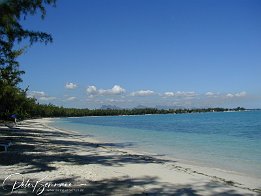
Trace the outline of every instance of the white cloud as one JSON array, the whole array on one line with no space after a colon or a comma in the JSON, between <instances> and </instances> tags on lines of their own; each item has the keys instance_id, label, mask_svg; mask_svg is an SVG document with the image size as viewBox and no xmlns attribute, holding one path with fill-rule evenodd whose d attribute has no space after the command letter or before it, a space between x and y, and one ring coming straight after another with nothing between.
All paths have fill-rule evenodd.
<instances>
[{"instance_id":1,"label":"white cloud","mask_svg":"<svg viewBox=\"0 0 261 196\"><path fill-rule=\"evenodd\" d=\"M27 97L33 98L43 101L48 101L57 99L56 97L52 97L47 95L45 92L41 91L33 91L29 92Z\"/></svg>"},{"instance_id":2,"label":"white cloud","mask_svg":"<svg viewBox=\"0 0 261 196\"><path fill-rule=\"evenodd\" d=\"M90 95L88 96L90 99L94 98L94 95Z\"/></svg>"},{"instance_id":3,"label":"white cloud","mask_svg":"<svg viewBox=\"0 0 261 196\"><path fill-rule=\"evenodd\" d=\"M120 86L118 85L114 85L112 89L103 90L103 89L100 90L100 94L104 94L115 95L124 94L122 93L126 92L126 90Z\"/></svg>"},{"instance_id":4,"label":"white cloud","mask_svg":"<svg viewBox=\"0 0 261 196\"><path fill-rule=\"evenodd\" d=\"M46 96L45 92L41 91L32 91L28 93L28 97L33 98L45 97Z\"/></svg>"},{"instance_id":5,"label":"white cloud","mask_svg":"<svg viewBox=\"0 0 261 196\"><path fill-rule=\"evenodd\" d=\"M244 91L238 93L236 93L235 96L238 97L242 97L246 96L247 93Z\"/></svg>"},{"instance_id":6,"label":"white cloud","mask_svg":"<svg viewBox=\"0 0 261 196\"><path fill-rule=\"evenodd\" d=\"M168 97L176 96L175 95L175 93L173 92L165 92L164 95Z\"/></svg>"},{"instance_id":7,"label":"white cloud","mask_svg":"<svg viewBox=\"0 0 261 196\"><path fill-rule=\"evenodd\" d=\"M51 97L47 96L45 97L40 97L39 100L44 101L48 101L55 100L57 98L55 97Z\"/></svg>"},{"instance_id":8,"label":"white cloud","mask_svg":"<svg viewBox=\"0 0 261 196\"><path fill-rule=\"evenodd\" d=\"M220 93L218 92L212 92L208 91L210 92L205 93L205 97L206 96L209 98L216 98L220 97Z\"/></svg>"},{"instance_id":9,"label":"white cloud","mask_svg":"<svg viewBox=\"0 0 261 196\"><path fill-rule=\"evenodd\" d=\"M225 95L227 96L226 97L230 98L234 97L234 95L230 93L229 93Z\"/></svg>"},{"instance_id":10,"label":"white cloud","mask_svg":"<svg viewBox=\"0 0 261 196\"><path fill-rule=\"evenodd\" d=\"M93 95L98 94L97 88L94 86L88 86L88 88L86 90L88 94Z\"/></svg>"},{"instance_id":11,"label":"white cloud","mask_svg":"<svg viewBox=\"0 0 261 196\"><path fill-rule=\"evenodd\" d=\"M65 88L70 89L74 89L78 87L77 84L72 83L70 82L71 83L66 83Z\"/></svg>"},{"instance_id":12,"label":"white cloud","mask_svg":"<svg viewBox=\"0 0 261 196\"><path fill-rule=\"evenodd\" d=\"M73 101L77 99L76 97L69 97L65 100L69 101Z\"/></svg>"},{"instance_id":13,"label":"white cloud","mask_svg":"<svg viewBox=\"0 0 261 196\"><path fill-rule=\"evenodd\" d=\"M115 85L110 89L97 89L96 86L88 86L88 88L86 90L87 92L90 96L91 97L95 95L120 95L126 92L126 90L120 86L119 85Z\"/></svg>"},{"instance_id":14,"label":"white cloud","mask_svg":"<svg viewBox=\"0 0 261 196\"><path fill-rule=\"evenodd\" d=\"M226 97L230 98L237 97L243 97L247 95L248 94L244 91L241 92L233 94L231 93L226 94Z\"/></svg>"},{"instance_id":15,"label":"white cloud","mask_svg":"<svg viewBox=\"0 0 261 196\"><path fill-rule=\"evenodd\" d=\"M178 91L176 92L166 92L165 91L164 96L169 97L193 97L197 96L197 93L193 92L194 91L190 92Z\"/></svg>"},{"instance_id":16,"label":"white cloud","mask_svg":"<svg viewBox=\"0 0 261 196\"><path fill-rule=\"evenodd\" d=\"M131 96L149 96L155 94L154 91L148 90L141 90L139 91L133 92L132 91Z\"/></svg>"},{"instance_id":17,"label":"white cloud","mask_svg":"<svg viewBox=\"0 0 261 196\"><path fill-rule=\"evenodd\" d=\"M192 91L193 92L184 92L178 91L176 94L176 96L181 97L193 97L197 95L196 93Z\"/></svg>"},{"instance_id":18,"label":"white cloud","mask_svg":"<svg viewBox=\"0 0 261 196\"><path fill-rule=\"evenodd\" d=\"M120 99L108 99L107 101L111 103L123 103L128 102L128 100Z\"/></svg>"},{"instance_id":19,"label":"white cloud","mask_svg":"<svg viewBox=\"0 0 261 196\"><path fill-rule=\"evenodd\" d=\"M212 92L208 92L204 95L209 96L215 96L217 94Z\"/></svg>"}]
</instances>

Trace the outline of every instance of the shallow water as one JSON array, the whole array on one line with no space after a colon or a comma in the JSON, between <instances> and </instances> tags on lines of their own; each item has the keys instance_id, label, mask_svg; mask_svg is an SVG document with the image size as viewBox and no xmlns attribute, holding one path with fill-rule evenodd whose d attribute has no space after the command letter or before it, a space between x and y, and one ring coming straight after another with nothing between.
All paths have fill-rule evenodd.
<instances>
[{"instance_id":1,"label":"shallow water","mask_svg":"<svg viewBox=\"0 0 261 196\"><path fill-rule=\"evenodd\" d=\"M58 127L77 131L84 134L91 135L102 141L116 143L123 146L144 152L148 152L158 154L162 154L176 158L186 160L193 163L219 169L233 171L260 178L261 176L261 111L248 111L244 112L232 112L210 113L177 114L157 115L127 116L88 117L74 118L62 118L54 122L53 125Z\"/></svg>"}]
</instances>

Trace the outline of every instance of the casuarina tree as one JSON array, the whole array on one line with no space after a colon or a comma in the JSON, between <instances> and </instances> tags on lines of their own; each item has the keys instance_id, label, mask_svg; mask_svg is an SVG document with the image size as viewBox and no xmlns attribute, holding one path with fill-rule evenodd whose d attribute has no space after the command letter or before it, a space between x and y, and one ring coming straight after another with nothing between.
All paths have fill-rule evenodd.
<instances>
[{"instance_id":1,"label":"casuarina tree","mask_svg":"<svg viewBox=\"0 0 261 196\"><path fill-rule=\"evenodd\" d=\"M34 43L38 42L42 42L46 44L53 40L51 35L47 33L34 30L30 30L23 27L21 23L23 19L24 21L29 16L36 15L38 12L43 20L46 14L46 10L45 6L50 5L55 6L56 0L0 0L0 118L6 117L12 113L16 112L20 112L25 110L24 105L28 105L27 101L32 102L32 100L26 98L26 90L28 89L23 90L18 87L18 85L22 80L21 76L25 72L19 69L19 62L17 61L17 57L23 54L26 48ZM27 45L21 45L22 41Z\"/></svg>"}]
</instances>

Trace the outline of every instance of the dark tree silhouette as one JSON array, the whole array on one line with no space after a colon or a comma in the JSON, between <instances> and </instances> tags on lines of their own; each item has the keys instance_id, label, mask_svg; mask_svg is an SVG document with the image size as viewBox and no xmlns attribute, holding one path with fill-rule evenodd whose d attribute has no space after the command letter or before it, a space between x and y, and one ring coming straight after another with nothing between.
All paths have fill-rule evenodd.
<instances>
[{"instance_id":1,"label":"dark tree silhouette","mask_svg":"<svg viewBox=\"0 0 261 196\"><path fill-rule=\"evenodd\" d=\"M5 116L18 110L17 105L22 106L27 100L25 90L19 89L18 84L22 81L21 76L25 72L19 69L19 63L16 58L23 53L27 46L20 46L22 41L30 41L27 45L31 45L36 42L42 42L46 44L49 42L52 42L52 36L44 32L37 31L25 29L21 24L21 21L26 19L27 15L34 15L39 12L42 19L45 17L46 13L45 5L55 5L56 0L4 0L0 2L0 104L1 102L0 111L0 117Z\"/></svg>"}]
</instances>

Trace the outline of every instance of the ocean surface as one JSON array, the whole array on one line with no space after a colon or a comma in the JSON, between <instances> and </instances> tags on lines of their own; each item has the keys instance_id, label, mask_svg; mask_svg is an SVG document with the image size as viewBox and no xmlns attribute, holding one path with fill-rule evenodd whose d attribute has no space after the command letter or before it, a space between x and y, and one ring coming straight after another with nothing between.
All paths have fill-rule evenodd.
<instances>
[{"instance_id":1,"label":"ocean surface","mask_svg":"<svg viewBox=\"0 0 261 196\"><path fill-rule=\"evenodd\" d=\"M261 178L261 111L246 111L242 112L199 113L185 114L146 115L134 116L118 116L96 117L62 118L54 121L52 125L60 128L72 130L88 135L92 136L96 139L109 143L113 143L121 147L123 147L141 152L146 152L171 157L191 163L218 169L237 172L251 176Z\"/></svg>"}]
</instances>

